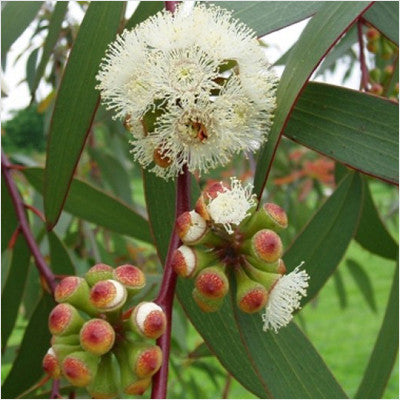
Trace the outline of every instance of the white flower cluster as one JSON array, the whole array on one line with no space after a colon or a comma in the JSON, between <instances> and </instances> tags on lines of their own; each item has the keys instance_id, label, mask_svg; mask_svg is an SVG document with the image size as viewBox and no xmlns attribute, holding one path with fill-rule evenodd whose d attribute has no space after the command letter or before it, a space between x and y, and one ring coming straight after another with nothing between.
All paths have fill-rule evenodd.
<instances>
[{"instance_id":1,"label":"white flower cluster","mask_svg":"<svg viewBox=\"0 0 400 400\"><path fill-rule=\"evenodd\" d=\"M179 5L175 12L163 11L151 17L130 31L126 30L110 45L97 76L99 83L97 87L107 108L115 111L116 117L126 120L133 137L132 142L134 158L144 167L152 166L152 171L165 178L172 178L181 172L186 163L190 171L206 172L211 168L228 163L234 154L241 152L254 152L266 140L275 106L276 78L266 62L264 52L253 31L242 23L232 18L231 13L216 6L200 4L189 10Z\"/></svg>"}]
</instances>

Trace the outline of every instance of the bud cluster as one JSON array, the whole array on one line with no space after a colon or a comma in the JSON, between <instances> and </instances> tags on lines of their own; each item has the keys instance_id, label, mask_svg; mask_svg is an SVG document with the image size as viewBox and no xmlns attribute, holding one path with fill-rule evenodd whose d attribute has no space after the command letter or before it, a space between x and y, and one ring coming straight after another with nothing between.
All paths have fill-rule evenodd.
<instances>
[{"instance_id":1,"label":"bud cluster","mask_svg":"<svg viewBox=\"0 0 400 400\"><path fill-rule=\"evenodd\" d=\"M73 276L65 277L56 287L54 297L59 304L49 314L49 329L52 335L51 346L43 360L43 368L51 378L56 379L63 377L72 385L78 387L85 387L93 398L116 398L122 390L127 395L141 395L150 385L152 376L159 370L162 362L162 350L150 340L159 338L165 332L166 324L166 317L160 306L152 302L141 302L134 307L126 309L129 300L145 286L145 276L140 269L132 265L124 264L115 269L105 264L97 264L88 270L84 278Z\"/></svg>"},{"instance_id":2,"label":"bud cluster","mask_svg":"<svg viewBox=\"0 0 400 400\"><path fill-rule=\"evenodd\" d=\"M283 279L286 269L282 259L283 247L279 232L289 226L286 212L278 205L271 203L264 204L258 210L255 196L251 194L251 184L244 188L237 179L232 178L230 187L221 182L212 184L201 193L194 210L181 214L176 221L176 229L183 244L174 252L172 264L175 271L181 277L194 278L193 298L202 311L211 312L219 310L229 290L230 275L236 280L236 302L239 309L247 313L256 313L265 307L264 322L265 331L271 328L276 331L290 322L294 310L300 307L300 298L306 294L308 275L297 268Z\"/></svg>"}]
</instances>

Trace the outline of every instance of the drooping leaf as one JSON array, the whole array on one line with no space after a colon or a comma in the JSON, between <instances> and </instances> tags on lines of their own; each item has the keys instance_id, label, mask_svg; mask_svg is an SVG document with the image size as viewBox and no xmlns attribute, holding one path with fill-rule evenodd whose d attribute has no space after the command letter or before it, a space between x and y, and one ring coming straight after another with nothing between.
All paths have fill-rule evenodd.
<instances>
[{"instance_id":1,"label":"drooping leaf","mask_svg":"<svg viewBox=\"0 0 400 400\"><path fill-rule=\"evenodd\" d=\"M393 42L399 45L399 10L397 1L378 1L365 13L364 18L371 24L380 31Z\"/></svg>"},{"instance_id":2,"label":"drooping leaf","mask_svg":"<svg viewBox=\"0 0 400 400\"><path fill-rule=\"evenodd\" d=\"M14 2L10 1L5 4L1 11L1 58L4 60L9 49L14 42L26 29L35 17L42 6L43 2L25 1Z\"/></svg>"},{"instance_id":3,"label":"drooping leaf","mask_svg":"<svg viewBox=\"0 0 400 400\"><path fill-rule=\"evenodd\" d=\"M333 45L338 41L342 34L370 4L366 2L324 2L316 14L306 26L291 53L277 90L277 106L273 125L270 132L268 141L260 151L257 163L254 182L255 187L254 191L260 196L264 188L280 137L291 110L301 90L318 64Z\"/></svg>"},{"instance_id":4,"label":"drooping leaf","mask_svg":"<svg viewBox=\"0 0 400 400\"><path fill-rule=\"evenodd\" d=\"M381 327L362 380L354 398L371 398L369 399L381 398L383 394L398 354L399 338L399 271L398 264L394 276L391 291L388 300L385 313Z\"/></svg>"},{"instance_id":5,"label":"drooping leaf","mask_svg":"<svg viewBox=\"0 0 400 400\"><path fill-rule=\"evenodd\" d=\"M78 217L124 235L127 235L149 243L153 243L149 228L148 222L141 216L129 207L117 199L86 183L78 179L72 179L70 192L65 203L65 210L70 213ZM43 169L39 168L27 168L23 172L30 183L40 194L43 190Z\"/></svg>"},{"instance_id":6,"label":"drooping leaf","mask_svg":"<svg viewBox=\"0 0 400 400\"><path fill-rule=\"evenodd\" d=\"M398 147L399 143L398 128L398 105L382 98L365 93L331 85L319 83L309 83L300 96L285 128L284 134L295 141L360 171L377 177L393 183L398 183Z\"/></svg>"},{"instance_id":7,"label":"drooping leaf","mask_svg":"<svg viewBox=\"0 0 400 400\"><path fill-rule=\"evenodd\" d=\"M362 202L362 182L359 174L350 172L341 182L336 190L321 207L288 249L284 255L284 260L288 270L292 270L304 260L304 268L310 275L309 286L307 290L307 297L303 298L303 305L314 297L334 272L345 252L357 228Z\"/></svg>"},{"instance_id":8,"label":"drooping leaf","mask_svg":"<svg viewBox=\"0 0 400 400\"><path fill-rule=\"evenodd\" d=\"M125 25L125 29L133 29L137 25L151 16L164 9L164 4L160 1L141 1L131 17Z\"/></svg>"},{"instance_id":9,"label":"drooping leaf","mask_svg":"<svg viewBox=\"0 0 400 400\"><path fill-rule=\"evenodd\" d=\"M50 258L51 262L50 265L53 272L58 275L75 275L76 271L68 252L64 244L53 231L47 232L49 244L50 254Z\"/></svg>"},{"instance_id":10,"label":"drooping leaf","mask_svg":"<svg viewBox=\"0 0 400 400\"><path fill-rule=\"evenodd\" d=\"M2 217L1 236L1 249L2 253L6 248L14 232L17 227L17 220L12 200L10 196L4 179L1 179L1 213Z\"/></svg>"},{"instance_id":11,"label":"drooping leaf","mask_svg":"<svg viewBox=\"0 0 400 400\"><path fill-rule=\"evenodd\" d=\"M338 269L334 272L333 276L336 292L338 296L341 309L343 309L347 307L347 296L342 277L339 269Z\"/></svg>"},{"instance_id":12,"label":"drooping leaf","mask_svg":"<svg viewBox=\"0 0 400 400\"><path fill-rule=\"evenodd\" d=\"M372 311L376 312L377 310L376 302L375 298L374 291L371 281L368 275L359 263L349 258L346 262L348 269L365 300L371 309Z\"/></svg>"},{"instance_id":13,"label":"drooping leaf","mask_svg":"<svg viewBox=\"0 0 400 400\"><path fill-rule=\"evenodd\" d=\"M26 68L26 80L28 84L30 91L33 86L33 81L35 76L36 68L38 53L39 49L38 48L34 50L33 50L29 56L27 61Z\"/></svg>"},{"instance_id":14,"label":"drooping leaf","mask_svg":"<svg viewBox=\"0 0 400 400\"><path fill-rule=\"evenodd\" d=\"M124 2L91 2L80 27L79 32L67 63L57 96L52 117L49 135L46 161L44 195L44 206L48 227L52 228L57 222L67 195L73 175L92 123L99 101L99 93L95 88L97 82L95 78L98 71L101 59L104 55L107 45L114 39L119 25Z\"/></svg>"},{"instance_id":15,"label":"drooping leaf","mask_svg":"<svg viewBox=\"0 0 400 400\"><path fill-rule=\"evenodd\" d=\"M252 1L228 1L226 2L214 2L220 6L234 11L234 17L238 19L255 30L258 36L262 36L290 25L305 19L315 14L322 4L316 1L305 2L287 1L266 2Z\"/></svg>"},{"instance_id":16,"label":"drooping leaf","mask_svg":"<svg viewBox=\"0 0 400 400\"><path fill-rule=\"evenodd\" d=\"M19 307L22 299L29 266L30 252L26 242L24 236L20 233L16 241L12 254L11 262L5 285L2 293L1 300L4 308L1 314L1 334L2 350L6 347L8 339L14 327L18 312Z\"/></svg>"},{"instance_id":17,"label":"drooping leaf","mask_svg":"<svg viewBox=\"0 0 400 400\"><path fill-rule=\"evenodd\" d=\"M46 352L50 346L50 333L47 325L48 315L55 304L52 298L48 295L44 294L36 307L27 327L17 356L14 362L11 370L4 382L2 386L2 397L12 399L21 394L39 380L40 377L44 374L42 368L42 360Z\"/></svg>"},{"instance_id":18,"label":"drooping leaf","mask_svg":"<svg viewBox=\"0 0 400 400\"><path fill-rule=\"evenodd\" d=\"M51 53L54 48L59 36L64 18L68 7L69 1L57 1L54 8L49 24L47 36L44 44L42 53L40 61L35 73L33 82L30 86L30 90L31 94L34 94L45 71L46 66L50 58Z\"/></svg>"},{"instance_id":19,"label":"drooping leaf","mask_svg":"<svg viewBox=\"0 0 400 400\"><path fill-rule=\"evenodd\" d=\"M366 249L382 257L396 260L398 252L398 245L386 228L381 219L372 197L367 180L363 176L364 198L362 211L357 232L355 238L359 244L360 244Z\"/></svg>"}]
</instances>

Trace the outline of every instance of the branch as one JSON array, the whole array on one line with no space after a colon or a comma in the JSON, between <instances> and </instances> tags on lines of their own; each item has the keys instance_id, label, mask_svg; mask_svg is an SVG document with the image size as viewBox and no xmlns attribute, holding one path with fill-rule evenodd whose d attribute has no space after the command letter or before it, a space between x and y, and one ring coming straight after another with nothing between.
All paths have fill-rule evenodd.
<instances>
[{"instance_id":1,"label":"branch","mask_svg":"<svg viewBox=\"0 0 400 400\"><path fill-rule=\"evenodd\" d=\"M153 376L152 399L166 398L167 390L169 357L171 333L172 311L173 302L177 277L176 273L173 271L171 262L174 251L178 248L181 243L176 231L175 226L170 241L160 291L155 302L161 306L166 314L167 320L167 328L165 333L156 341L162 350L163 356L163 363L159 371ZM183 174L178 176L177 182L176 203L176 217L190 209L190 174L185 165Z\"/></svg>"},{"instance_id":2,"label":"branch","mask_svg":"<svg viewBox=\"0 0 400 400\"><path fill-rule=\"evenodd\" d=\"M366 63L364 51L364 46L362 28L363 24L361 19L358 19L357 23L358 37L359 46L360 54L360 63L361 73L360 90L362 90L367 91L368 87L369 76L367 66L366 68Z\"/></svg>"},{"instance_id":3,"label":"branch","mask_svg":"<svg viewBox=\"0 0 400 400\"><path fill-rule=\"evenodd\" d=\"M54 275L48 266L42 255L31 231L29 225L25 212L25 207L20 194L12 177L10 171L10 164L6 156L2 150L1 157L1 166L2 174L10 195L20 227L21 232L24 236L28 246L35 261L35 263L40 273L44 278L48 286L53 293L57 283Z\"/></svg>"}]
</instances>

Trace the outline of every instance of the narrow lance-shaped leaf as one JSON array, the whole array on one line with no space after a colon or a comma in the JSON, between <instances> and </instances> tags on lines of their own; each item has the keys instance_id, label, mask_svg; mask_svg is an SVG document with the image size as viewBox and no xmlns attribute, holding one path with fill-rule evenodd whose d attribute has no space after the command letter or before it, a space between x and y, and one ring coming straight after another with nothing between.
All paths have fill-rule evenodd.
<instances>
[{"instance_id":1,"label":"narrow lance-shaped leaf","mask_svg":"<svg viewBox=\"0 0 400 400\"><path fill-rule=\"evenodd\" d=\"M381 398L383 394L398 354L399 338L399 270L398 264L394 276L391 291L389 296L385 313L381 327L361 383L354 398L371 398L369 399Z\"/></svg>"},{"instance_id":2,"label":"narrow lance-shaped leaf","mask_svg":"<svg viewBox=\"0 0 400 400\"><path fill-rule=\"evenodd\" d=\"M35 76L36 66L38 54L39 49L38 48L34 50L33 50L29 56L26 65L26 80L28 84L30 91L33 85L33 81Z\"/></svg>"},{"instance_id":3,"label":"narrow lance-shaped leaf","mask_svg":"<svg viewBox=\"0 0 400 400\"><path fill-rule=\"evenodd\" d=\"M277 90L277 107L268 142L264 145L259 154L254 181L255 191L260 197L265 185L266 181L281 134L293 106L301 90L313 71L327 52L338 40L342 34L363 11L370 5L366 2L324 2L321 7L305 28L291 53Z\"/></svg>"},{"instance_id":4,"label":"narrow lance-shaped leaf","mask_svg":"<svg viewBox=\"0 0 400 400\"><path fill-rule=\"evenodd\" d=\"M141 1L134 12L132 16L127 22L124 29L131 29L149 17L164 9L164 4L160 1Z\"/></svg>"},{"instance_id":5,"label":"narrow lance-shaped leaf","mask_svg":"<svg viewBox=\"0 0 400 400\"><path fill-rule=\"evenodd\" d=\"M63 243L53 231L47 232L49 244L50 254L50 258L51 262L50 265L53 272L58 275L75 275L76 271L68 252Z\"/></svg>"},{"instance_id":6,"label":"narrow lance-shaped leaf","mask_svg":"<svg viewBox=\"0 0 400 400\"><path fill-rule=\"evenodd\" d=\"M398 183L398 165L399 161L398 152L399 141L398 130L398 105L392 102L376 96L349 89L321 83L309 83L299 98L285 128L284 134L295 141L360 171L380 178L391 183Z\"/></svg>"},{"instance_id":7,"label":"narrow lance-shaped leaf","mask_svg":"<svg viewBox=\"0 0 400 400\"><path fill-rule=\"evenodd\" d=\"M1 253L6 249L11 238L14 232L17 227L17 219L11 197L10 197L4 178L1 181L1 213L2 217L1 238Z\"/></svg>"},{"instance_id":8,"label":"narrow lance-shaped leaf","mask_svg":"<svg viewBox=\"0 0 400 400\"><path fill-rule=\"evenodd\" d=\"M333 275L334 282L337 295L338 295L340 307L343 309L347 307L347 294L345 289L343 280L339 269L337 269Z\"/></svg>"},{"instance_id":9,"label":"narrow lance-shaped leaf","mask_svg":"<svg viewBox=\"0 0 400 400\"><path fill-rule=\"evenodd\" d=\"M51 228L56 224L66 198L72 178L87 136L90 130L99 99L99 92L95 89L96 83L96 76L101 59L104 55L107 46L114 38L120 23L121 14L123 9L123 2L91 2L86 13L73 48L70 54L58 92L49 133L45 175L44 198L44 206L48 227Z\"/></svg>"}]
</instances>

